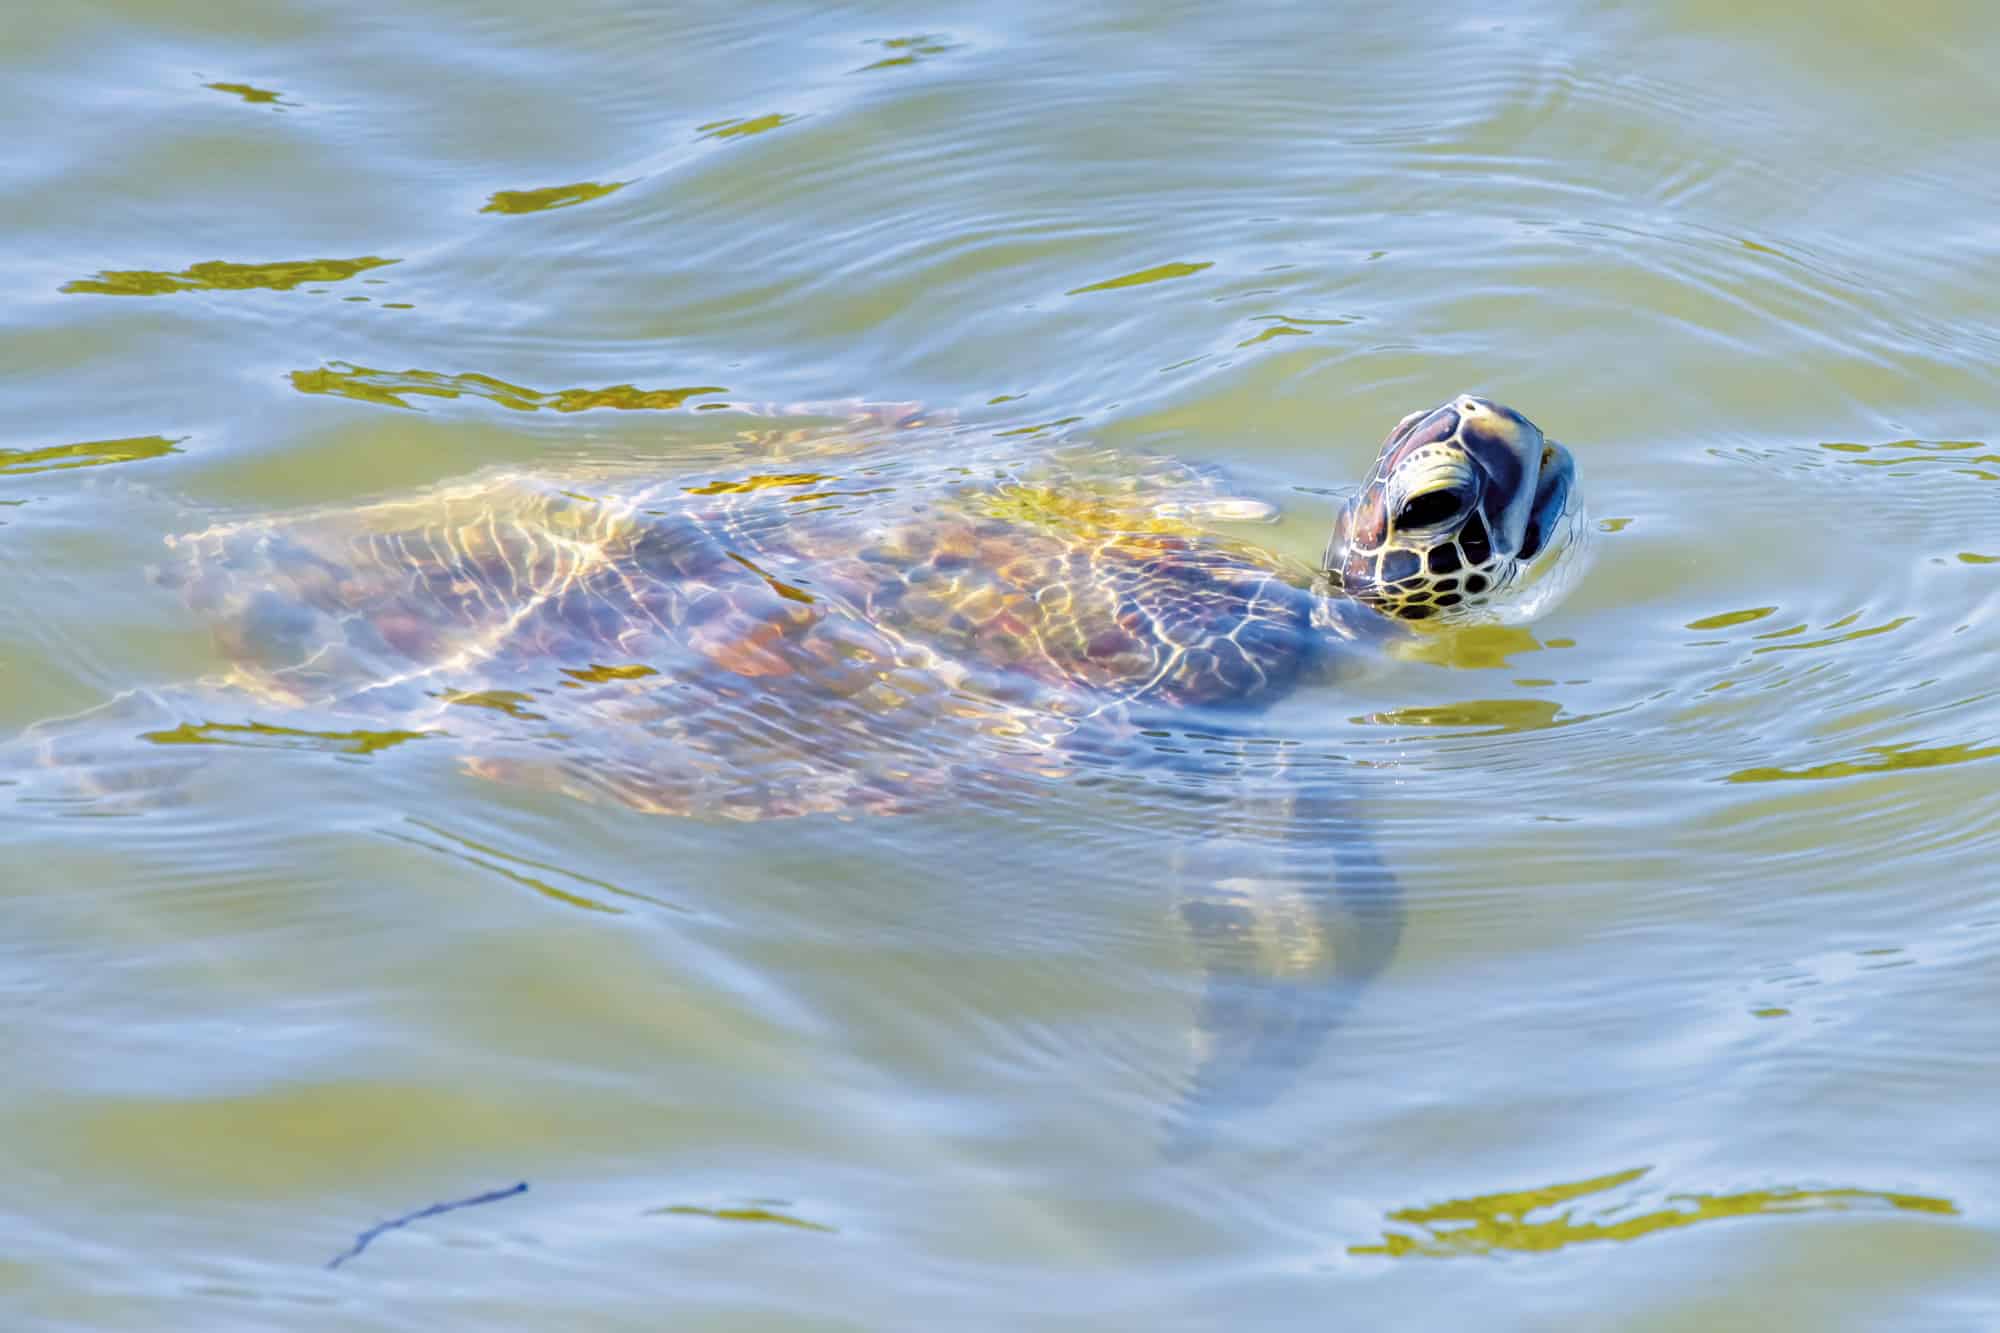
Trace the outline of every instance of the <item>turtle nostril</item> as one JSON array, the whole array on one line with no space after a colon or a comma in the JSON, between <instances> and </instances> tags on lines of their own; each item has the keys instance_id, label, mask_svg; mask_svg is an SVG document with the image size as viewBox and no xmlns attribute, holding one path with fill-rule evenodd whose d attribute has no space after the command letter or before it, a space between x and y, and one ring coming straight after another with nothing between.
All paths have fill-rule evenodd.
<instances>
[{"instance_id":1,"label":"turtle nostril","mask_svg":"<svg viewBox=\"0 0 2000 1333\"><path fill-rule=\"evenodd\" d=\"M1396 523L1400 528L1420 528L1443 524L1458 516L1467 506L1467 498L1463 492L1455 489L1446 488L1421 493L1406 500L1397 512Z\"/></svg>"}]
</instances>

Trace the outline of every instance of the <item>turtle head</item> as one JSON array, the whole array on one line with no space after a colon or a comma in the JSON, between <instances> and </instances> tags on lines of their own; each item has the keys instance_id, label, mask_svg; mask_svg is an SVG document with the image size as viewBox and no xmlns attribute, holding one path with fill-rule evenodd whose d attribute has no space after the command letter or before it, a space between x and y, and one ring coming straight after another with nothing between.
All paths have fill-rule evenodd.
<instances>
[{"instance_id":1,"label":"turtle head","mask_svg":"<svg viewBox=\"0 0 2000 1333\"><path fill-rule=\"evenodd\" d=\"M1462 395L1440 406L1405 417L1389 435L1362 486L1338 517L1323 563L1332 586L1385 614L1407 620L1464 619L1486 608L1527 569L1555 556L1576 527L1572 495L1575 470L1571 454L1518 412L1490 400Z\"/></svg>"}]
</instances>

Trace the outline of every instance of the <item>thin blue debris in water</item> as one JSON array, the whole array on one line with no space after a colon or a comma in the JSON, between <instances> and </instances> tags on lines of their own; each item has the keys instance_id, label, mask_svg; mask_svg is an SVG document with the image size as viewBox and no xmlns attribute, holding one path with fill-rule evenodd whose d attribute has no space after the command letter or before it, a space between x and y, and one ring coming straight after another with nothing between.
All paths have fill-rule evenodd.
<instances>
[{"instance_id":1,"label":"thin blue debris in water","mask_svg":"<svg viewBox=\"0 0 2000 1333\"><path fill-rule=\"evenodd\" d=\"M358 1256L378 1235L421 1219L457 1209L495 1202L523 1193L530 1187L524 1180L510 1187L484 1193L463 1199L437 1203L376 1225L358 1234L354 1244L347 1250L331 1259L325 1266L329 1270L337 1268L347 1261Z\"/></svg>"}]
</instances>

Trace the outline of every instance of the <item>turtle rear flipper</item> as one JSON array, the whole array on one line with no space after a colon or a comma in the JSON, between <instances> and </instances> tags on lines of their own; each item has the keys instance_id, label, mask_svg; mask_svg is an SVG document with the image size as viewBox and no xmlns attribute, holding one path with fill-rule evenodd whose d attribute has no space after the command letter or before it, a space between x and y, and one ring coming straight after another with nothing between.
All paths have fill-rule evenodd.
<instances>
[{"instance_id":1,"label":"turtle rear flipper","mask_svg":"<svg viewBox=\"0 0 2000 1333\"><path fill-rule=\"evenodd\" d=\"M17 775L18 800L102 815L129 814L186 803L189 782L210 757L198 749L172 744L172 738L185 723L164 697L150 690L130 690L81 713L37 722L0 747L0 769Z\"/></svg>"}]
</instances>

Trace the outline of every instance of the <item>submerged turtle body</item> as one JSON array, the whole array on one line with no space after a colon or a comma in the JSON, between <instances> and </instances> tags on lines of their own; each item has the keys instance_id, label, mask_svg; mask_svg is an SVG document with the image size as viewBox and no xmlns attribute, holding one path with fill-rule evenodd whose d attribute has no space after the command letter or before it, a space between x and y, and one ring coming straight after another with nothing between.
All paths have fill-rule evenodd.
<instances>
[{"instance_id":1,"label":"submerged turtle body","mask_svg":"<svg viewBox=\"0 0 2000 1333\"><path fill-rule=\"evenodd\" d=\"M458 738L474 772L612 797L645 810L752 818L812 812L899 809L928 790L1065 764L1085 722L1133 707L1255 707L1289 688L1317 662L1324 636L1315 626L1311 570L1200 528L1185 516L1225 506L1215 479L1194 468L1078 450L1029 462L1003 455L946 465L934 456L821 459L661 482L601 468L548 477L501 472L404 501L226 525L175 538L162 574L217 631L233 690L290 710L391 719L400 730Z\"/></svg>"}]
</instances>

